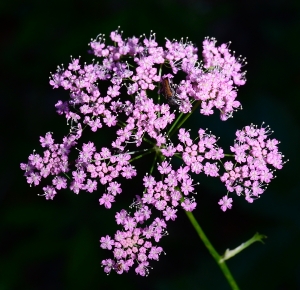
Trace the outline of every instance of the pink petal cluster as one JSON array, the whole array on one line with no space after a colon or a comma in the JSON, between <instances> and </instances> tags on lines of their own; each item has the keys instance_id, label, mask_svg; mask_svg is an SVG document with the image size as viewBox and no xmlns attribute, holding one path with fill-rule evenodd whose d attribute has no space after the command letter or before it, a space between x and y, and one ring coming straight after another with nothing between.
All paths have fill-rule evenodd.
<instances>
[{"instance_id":1,"label":"pink petal cluster","mask_svg":"<svg viewBox=\"0 0 300 290\"><path fill-rule=\"evenodd\" d=\"M64 138L64 143L60 144L54 144L52 137L52 133L47 133L45 137L40 138L42 147L46 147L42 157L38 154L34 153L29 156L27 164L21 163L21 169L25 170L25 175L29 184L38 185L42 179L52 175L52 184L43 187L45 199L53 199L59 189L67 189L67 181L66 177L71 180L69 184L70 190L77 194L83 190L91 193L97 190L97 184L106 185L107 190L98 201L107 208L111 208L111 203L115 201L114 197L122 192L121 185L114 180L120 176L129 179L137 175L134 167L129 163L130 155L126 153L114 156L108 148L103 147L100 152L97 152L93 142L89 142L83 145L75 162L74 170L71 172L72 178L67 175L67 172L71 171L69 167L70 163L69 156L70 149L77 143L74 134ZM45 142L46 139L52 142Z\"/></svg>"},{"instance_id":2,"label":"pink petal cluster","mask_svg":"<svg viewBox=\"0 0 300 290\"><path fill-rule=\"evenodd\" d=\"M266 190L267 186L274 177L273 172L277 169L281 169L284 163L282 159L283 157L282 153L278 151L279 140L269 138L269 136L272 132L269 127L263 127L259 128L251 124L236 132L235 144L230 149L234 154L235 164L231 161L224 162L224 167L226 171L221 177L221 181L224 182L228 192L235 192L238 196L243 195L248 202L252 203L254 199L259 198L262 193Z\"/></svg>"},{"instance_id":3,"label":"pink petal cluster","mask_svg":"<svg viewBox=\"0 0 300 290\"><path fill-rule=\"evenodd\" d=\"M194 193L194 187L192 178L187 173L187 169L181 167L177 170L173 170L171 166L167 161L163 161L158 166L158 170L162 176L163 181L156 181L154 177L150 175L146 175L143 179L145 189L141 198L139 195L131 207L136 209L132 217L125 209L116 214L116 223L123 227L122 231L117 231L113 239L108 236L100 238L100 247L113 251L114 259L103 260L102 264L106 273L110 273L111 270L115 270L119 274L126 272L137 262L135 272L142 276L148 275L148 260L154 259L158 261L160 253L164 250L158 246L154 246L154 242L158 243L163 236L167 234L166 228L167 226L166 222L170 220L174 221L177 217L176 212L179 205L186 211L191 211L195 209L196 205L194 197L189 197L190 194ZM152 223L150 217L155 210L161 218L153 218ZM148 221L148 225L141 227Z\"/></svg>"},{"instance_id":4,"label":"pink petal cluster","mask_svg":"<svg viewBox=\"0 0 300 290\"><path fill-rule=\"evenodd\" d=\"M278 151L276 139L268 139L269 130L251 125L236 133L237 138L231 150L234 154L236 165L231 161L220 161L226 157L222 149L217 145L218 137L200 128L194 139L189 130L178 128L182 115L193 112L200 104L200 113L204 115L212 115L214 108L220 111L221 120L226 121L241 105L237 100L237 87L245 84L245 74L242 70L244 59L236 58L229 49L227 43L216 47L216 40L207 38L203 42L203 61L198 60L198 49L189 41L166 40L165 46L159 46L153 33L147 36L126 38L117 30L110 33L110 38L114 45L106 44L104 35L100 34L90 42L91 52L98 58L97 62L80 64L80 58L72 58L66 69L62 65L50 78L50 85L54 88L61 87L69 92L70 97L68 101L58 101L55 106L57 113L66 118L69 129L62 141L55 144L51 131L39 138L43 153L39 154L34 151L21 166L28 183L37 187L46 178L43 188L45 198L52 200L59 190L68 188L77 195L80 191L90 192L100 192L99 203L109 210L122 190L122 178L130 179L136 176L137 171L131 162L143 155L153 153L160 158L155 171L143 177L144 190L134 203L135 212L131 214L124 209L116 214L116 223L122 227L113 237L107 236L101 238L100 243L101 248L112 251L114 258L101 261L105 272L110 273L112 269L121 275L135 265L135 272L143 277L149 274L149 260L158 260L163 250L160 246L156 245L167 232L167 222L176 219L179 206L188 212L196 209L195 184L191 175L203 173L207 176L221 178L229 192L218 202L224 212L231 208L233 199L227 196L232 192L243 195L249 203L261 195L273 177L273 170L282 168L282 154ZM105 135L99 135L102 140L110 143L97 150L94 142L81 140L84 131L89 130L94 133L105 127L115 127L116 137L108 141ZM180 158L181 164L176 168L171 164L175 158ZM179 129L177 139L171 136ZM225 172L220 172L224 166Z\"/></svg>"},{"instance_id":5,"label":"pink petal cluster","mask_svg":"<svg viewBox=\"0 0 300 290\"><path fill-rule=\"evenodd\" d=\"M217 139L214 135L205 133L207 132L203 129L199 129L198 134L198 138L197 143L192 141L189 131L184 130L182 127L179 131L178 138L182 143L177 145L177 151L182 153L182 158L185 163L188 167L191 172L198 174L204 172L208 176L215 177L219 176L218 171L219 171L219 167L217 162L209 162L206 160L219 160L222 158L224 158L223 149L216 145Z\"/></svg>"},{"instance_id":6,"label":"pink petal cluster","mask_svg":"<svg viewBox=\"0 0 300 290\"><path fill-rule=\"evenodd\" d=\"M108 235L100 239L100 248L111 250L114 256L114 259L106 259L102 261L102 265L104 268L104 272L108 274L113 270L120 274L127 271L137 262L135 270L136 274L143 276L147 276L149 272L149 260L159 260L159 257L163 250L160 246L155 246L151 240L152 237L157 243L162 236L166 234L166 225L164 219L157 218L148 226L139 226L151 216L151 210L146 206L140 204L132 218L125 210L122 210L116 214L116 222L123 226L123 231L117 231L115 234L113 239Z\"/></svg>"}]
</instances>

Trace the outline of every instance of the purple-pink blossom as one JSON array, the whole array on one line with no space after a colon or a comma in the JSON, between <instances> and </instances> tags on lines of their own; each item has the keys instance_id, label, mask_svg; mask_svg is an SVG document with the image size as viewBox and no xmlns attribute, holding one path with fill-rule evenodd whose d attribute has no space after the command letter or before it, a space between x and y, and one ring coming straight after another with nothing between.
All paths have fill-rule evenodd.
<instances>
[{"instance_id":1,"label":"purple-pink blossom","mask_svg":"<svg viewBox=\"0 0 300 290\"><path fill-rule=\"evenodd\" d=\"M284 163L282 153L278 151L277 145L279 142L275 139L270 139L269 137L272 133L269 127L259 127L252 125L244 127L242 130L237 131L234 145L229 148L233 152L236 163L235 166L232 161L227 161L224 165L226 171L223 174L220 178L227 188L228 192L234 192L238 195L244 195L246 200L251 203L256 199L266 190L267 186L274 177L274 171L277 169L281 169Z\"/></svg>"},{"instance_id":2,"label":"purple-pink blossom","mask_svg":"<svg viewBox=\"0 0 300 290\"><path fill-rule=\"evenodd\" d=\"M215 38L205 38L202 44L202 60L198 54L198 49L191 41L166 40L163 46L158 45L155 35L126 38L117 30L110 33L111 43L107 43L104 35L100 34L89 43L92 54L98 59L89 64L73 57L67 67L59 66L56 72L51 74L49 83L52 87L67 90L70 97L68 101L59 101L54 105L58 114L66 119L68 130L61 141L56 141L51 131L40 137L41 153L34 151L28 156L28 161L20 166L30 186L44 184L42 197L52 200L60 190L67 189L76 194L84 192L97 194L99 204L110 210L118 199L120 194L124 194L123 181L128 179L137 184L136 178L141 176L135 165L135 160L150 154L155 157L153 165L146 162L148 173L142 175L143 188L130 190L125 193L135 198L128 211L124 209L116 213L115 220L119 228L113 236L106 235L100 239L100 248L111 251L112 258L105 259L100 263L108 275L112 270L121 275L133 267L137 275L148 276L151 260L158 260L164 251L159 245L161 238L168 235L167 224L176 219L178 210L193 211L197 206L196 196L199 184L193 180L200 174L212 178L220 178L227 190L227 194L218 201L222 211L232 208L232 193L243 197L250 203L259 198L274 177L274 171L281 168L285 162L278 148L279 140L268 138L272 131L267 127L250 125L236 131L236 138L229 154L219 145L219 138L206 129L200 128L196 133L181 126L192 112L209 116L219 111L221 120L226 121L242 106L237 99L239 86L245 85L244 59L235 57L226 43L217 46ZM96 135L94 141L82 141L87 130ZM111 138L102 131L106 127L116 134ZM99 146L98 140L103 141L103 146Z\"/></svg>"},{"instance_id":3,"label":"purple-pink blossom","mask_svg":"<svg viewBox=\"0 0 300 290\"><path fill-rule=\"evenodd\" d=\"M222 211L224 211L224 213L227 209L231 209L232 205L232 200L233 202L232 198L228 198L228 196L224 196L218 203L221 207Z\"/></svg>"}]
</instances>

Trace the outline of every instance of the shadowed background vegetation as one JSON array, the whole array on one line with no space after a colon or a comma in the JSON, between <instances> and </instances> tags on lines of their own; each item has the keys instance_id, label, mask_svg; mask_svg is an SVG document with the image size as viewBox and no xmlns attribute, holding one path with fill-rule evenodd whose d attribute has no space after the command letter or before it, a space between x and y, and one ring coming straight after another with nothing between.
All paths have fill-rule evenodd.
<instances>
[{"instance_id":1,"label":"shadowed background vegetation","mask_svg":"<svg viewBox=\"0 0 300 290\"><path fill-rule=\"evenodd\" d=\"M54 104L60 99L67 99L68 93L62 90L52 90L48 79L50 71L54 72L57 65L70 62L70 55L82 57L82 61L90 61L87 43L99 33L108 34L120 25L125 37L149 34L152 29L163 46L164 37L179 39L186 36L200 48L205 36L217 37L218 44L232 40L231 49L247 58L247 83L239 91L238 97L244 108L226 122L220 122L218 114L208 118L195 114L189 121L189 126L196 131L198 127L208 128L216 135L221 137L220 145L227 148L232 142L235 130L253 122L259 125L264 121L276 132L272 137L283 141L279 148L290 160L260 199L249 205L243 198L235 198L232 210L222 213L217 203L227 190L216 179L200 177L200 185L197 198L198 205L195 216L218 251L222 253L228 248L234 248L257 232L269 236L265 244L255 244L229 261L228 265L241 289L300 289L299 245L300 241L300 208L298 168L299 158L299 67L300 1L224 1L220 0L134 1L24 1L0 1L1 57L1 131L0 248L0 289L131 289L230 289L214 261L205 248L182 211L175 222L170 223L168 236L160 241L167 254L151 264L153 268L147 278L136 276L133 270L123 275L105 275L100 265L102 259L110 257L110 253L99 248L99 240L101 236L114 233L118 228L114 220L115 211L126 208L140 189L139 182L127 183L124 191L110 211L98 206L98 200L102 190L92 194L82 192L78 196L68 191L61 191L52 202L36 195L43 192L41 187L29 187L19 168L19 162L25 162L34 148L40 149L39 137L52 130L56 141L60 140L67 131L66 121L55 113ZM109 144L109 134L104 136L100 129L94 137L98 144Z\"/></svg>"}]
</instances>

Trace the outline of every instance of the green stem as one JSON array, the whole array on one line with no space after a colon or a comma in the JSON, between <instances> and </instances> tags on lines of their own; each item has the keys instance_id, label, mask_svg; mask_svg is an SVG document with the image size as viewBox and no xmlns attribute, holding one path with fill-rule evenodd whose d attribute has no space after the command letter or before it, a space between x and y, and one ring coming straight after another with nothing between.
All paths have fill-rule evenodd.
<instances>
[{"instance_id":1,"label":"green stem","mask_svg":"<svg viewBox=\"0 0 300 290\"><path fill-rule=\"evenodd\" d=\"M264 243L263 240L263 239L267 238L266 236L258 233L256 233L252 238L247 241L243 243L239 246L232 250L227 249L224 254L221 258L221 262L222 262L229 259L233 257L248 247L253 243L258 241Z\"/></svg>"},{"instance_id":2,"label":"green stem","mask_svg":"<svg viewBox=\"0 0 300 290\"><path fill-rule=\"evenodd\" d=\"M148 139L149 138L143 137L143 140L148 143L154 146L155 146L155 143Z\"/></svg>"},{"instance_id":3,"label":"green stem","mask_svg":"<svg viewBox=\"0 0 300 290\"><path fill-rule=\"evenodd\" d=\"M157 158L158 155L156 151L155 157L153 161L152 167L150 169L149 174L151 175L153 171Z\"/></svg>"},{"instance_id":4,"label":"green stem","mask_svg":"<svg viewBox=\"0 0 300 290\"><path fill-rule=\"evenodd\" d=\"M63 173L70 181L71 179L71 178L68 174L64 173Z\"/></svg>"},{"instance_id":5,"label":"green stem","mask_svg":"<svg viewBox=\"0 0 300 290\"><path fill-rule=\"evenodd\" d=\"M230 271L225 262L222 258L217 252L214 248L213 246L208 239L200 226L192 213L193 212L187 212L186 210L186 214L190 221L193 226L206 247L219 266L224 275L232 289L235 290L239 290L239 288L234 279Z\"/></svg>"},{"instance_id":6,"label":"green stem","mask_svg":"<svg viewBox=\"0 0 300 290\"><path fill-rule=\"evenodd\" d=\"M174 134L177 129L181 127L184 122L188 119L199 106L201 103L201 101L197 101L193 107L192 111L189 113L185 115L185 116L179 124L178 126L175 127L173 124L172 128L170 128L174 130L170 131L169 129L170 134L169 135L170 137ZM181 117L180 115L178 119ZM177 119L176 122L174 123L177 123ZM174 126L175 128L173 129L173 128Z\"/></svg>"},{"instance_id":7,"label":"green stem","mask_svg":"<svg viewBox=\"0 0 300 290\"><path fill-rule=\"evenodd\" d=\"M146 155L150 154L155 150L153 149L149 149L148 151L137 156L131 159L129 162L131 162L140 158Z\"/></svg>"},{"instance_id":8,"label":"green stem","mask_svg":"<svg viewBox=\"0 0 300 290\"><path fill-rule=\"evenodd\" d=\"M172 131L173 129L177 124L184 114L182 113L180 113L180 114L176 120L168 131L167 135L168 134L169 135Z\"/></svg>"}]
</instances>

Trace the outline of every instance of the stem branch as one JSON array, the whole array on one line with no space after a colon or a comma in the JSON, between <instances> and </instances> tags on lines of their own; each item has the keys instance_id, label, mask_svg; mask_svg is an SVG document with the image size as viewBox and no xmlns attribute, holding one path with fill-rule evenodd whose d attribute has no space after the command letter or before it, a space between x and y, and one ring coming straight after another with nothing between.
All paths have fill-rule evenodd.
<instances>
[{"instance_id":1,"label":"stem branch","mask_svg":"<svg viewBox=\"0 0 300 290\"><path fill-rule=\"evenodd\" d=\"M179 124L175 128L176 123L178 122L182 115L182 112L172 127L169 131L168 133L170 132L169 136L171 137L175 132L178 128L180 128L183 124L193 113L199 106L201 103L200 99L199 101L197 101L193 107L191 112L185 115L185 116Z\"/></svg>"},{"instance_id":2,"label":"stem branch","mask_svg":"<svg viewBox=\"0 0 300 290\"><path fill-rule=\"evenodd\" d=\"M239 288L234 279L231 273L224 260L221 260L222 258L217 252L214 248L210 241L208 239L200 226L192 213L193 212L187 212L188 211L185 212L191 223L195 229L198 234L200 238L203 242L205 246L208 250L219 266L224 275L232 289L235 290L239 290Z\"/></svg>"}]
</instances>

